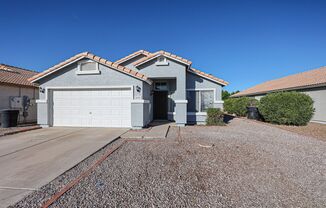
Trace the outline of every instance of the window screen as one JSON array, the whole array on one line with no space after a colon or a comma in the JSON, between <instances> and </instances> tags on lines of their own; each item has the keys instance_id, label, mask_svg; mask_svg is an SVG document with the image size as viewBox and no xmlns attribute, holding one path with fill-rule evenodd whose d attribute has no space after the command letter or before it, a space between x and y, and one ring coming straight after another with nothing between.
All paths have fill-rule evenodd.
<instances>
[{"instance_id":1,"label":"window screen","mask_svg":"<svg viewBox=\"0 0 326 208\"><path fill-rule=\"evenodd\" d=\"M201 93L201 112L206 112L208 108L212 108L213 107L214 97L214 92L212 91L203 91L199 92Z\"/></svg>"},{"instance_id":2,"label":"window screen","mask_svg":"<svg viewBox=\"0 0 326 208\"><path fill-rule=\"evenodd\" d=\"M199 112L199 91L187 91L187 101L188 99L187 110L189 112Z\"/></svg>"},{"instance_id":3,"label":"window screen","mask_svg":"<svg viewBox=\"0 0 326 208\"><path fill-rule=\"evenodd\" d=\"M81 65L81 69L79 70L84 71L91 71L96 70L96 63L94 62L91 62L87 63L82 63Z\"/></svg>"}]
</instances>

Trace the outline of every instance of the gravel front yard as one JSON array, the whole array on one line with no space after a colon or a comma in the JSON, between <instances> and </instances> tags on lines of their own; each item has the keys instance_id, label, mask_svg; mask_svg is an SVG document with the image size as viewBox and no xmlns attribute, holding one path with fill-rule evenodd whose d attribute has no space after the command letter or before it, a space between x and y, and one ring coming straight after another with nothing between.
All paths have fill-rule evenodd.
<instances>
[{"instance_id":1,"label":"gravel front yard","mask_svg":"<svg viewBox=\"0 0 326 208\"><path fill-rule=\"evenodd\" d=\"M101 207L105 206L114 207L326 207L326 143L321 141L296 134L273 127L241 119L234 119L228 126L216 127L189 126L181 129L181 138L177 137L179 128L171 126L168 138L163 142L129 142L103 162L91 175L84 179L60 198L52 207ZM37 207L65 184L73 178L113 145L110 145L44 187L39 191L33 193L14 206L16 207Z\"/></svg>"}]
</instances>

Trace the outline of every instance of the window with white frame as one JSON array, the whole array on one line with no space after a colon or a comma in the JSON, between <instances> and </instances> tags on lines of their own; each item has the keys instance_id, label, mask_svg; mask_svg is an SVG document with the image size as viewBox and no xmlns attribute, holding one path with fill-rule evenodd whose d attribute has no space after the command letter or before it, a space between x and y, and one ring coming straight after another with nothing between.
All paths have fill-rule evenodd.
<instances>
[{"instance_id":1,"label":"window with white frame","mask_svg":"<svg viewBox=\"0 0 326 208\"><path fill-rule=\"evenodd\" d=\"M214 90L210 90L202 89L204 90L190 89L192 90L187 90L187 101L188 99L187 110L189 112L206 112L208 108L212 108L214 105Z\"/></svg>"},{"instance_id":2,"label":"window with white frame","mask_svg":"<svg viewBox=\"0 0 326 208\"><path fill-rule=\"evenodd\" d=\"M84 61L79 61L78 64L77 74L98 74L100 73L99 68L99 64L97 62L90 60L82 60Z\"/></svg>"}]
</instances>

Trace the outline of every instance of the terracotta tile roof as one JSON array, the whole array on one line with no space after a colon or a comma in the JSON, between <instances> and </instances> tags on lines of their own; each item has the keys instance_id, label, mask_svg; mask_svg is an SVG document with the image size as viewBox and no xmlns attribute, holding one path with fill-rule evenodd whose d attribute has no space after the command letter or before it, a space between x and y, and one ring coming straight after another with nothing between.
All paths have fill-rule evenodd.
<instances>
[{"instance_id":1,"label":"terracotta tile roof","mask_svg":"<svg viewBox=\"0 0 326 208\"><path fill-rule=\"evenodd\" d=\"M28 79L34 76L39 73L34 71L21 68L4 64L0 64L0 84L19 85L19 86L32 87L37 87L37 85L30 82Z\"/></svg>"},{"instance_id":2,"label":"terracotta tile roof","mask_svg":"<svg viewBox=\"0 0 326 208\"><path fill-rule=\"evenodd\" d=\"M84 52L76 55L52 67L34 76L29 81L34 82L39 79L57 70L66 65L83 58L88 58L93 60L106 66L116 70L120 72L124 73L147 82L147 83L151 84L152 82L149 78L142 74L136 71L134 71L130 69L120 65L116 63L111 62L105 59L95 55L89 52Z\"/></svg>"},{"instance_id":3,"label":"terracotta tile roof","mask_svg":"<svg viewBox=\"0 0 326 208\"><path fill-rule=\"evenodd\" d=\"M161 51L156 52L145 57L139 60L134 63L135 66L138 66L142 64L147 62L148 61L153 59L162 55L168 57L172 59L174 59L187 65L191 65L192 63L192 62L179 56L175 55L165 51L161 50Z\"/></svg>"},{"instance_id":4,"label":"terracotta tile roof","mask_svg":"<svg viewBox=\"0 0 326 208\"><path fill-rule=\"evenodd\" d=\"M151 55L151 53L147 51L143 50L138 50L140 51L137 51L131 54L116 61L115 62L115 63L120 64L131 59L140 55L145 55L146 57L150 55Z\"/></svg>"},{"instance_id":5,"label":"terracotta tile roof","mask_svg":"<svg viewBox=\"0 0 326 208\"><path fill-rule=\"evenodd\" d=\"M225 81L210 74L205 73L199 70L194 68L189 68L191 69L186 70L190 72L206 78L213 81L218 83L224 86L228 85L229 83Z\"/></svg>"},{"instance_id":6,"label":"terracotta tile roof","mask_svg":"<svg viewBox=\"0 0 326 208\"><path fill-rule=\"evenodd\" d=\"M242 96L251 95L264 94L270 92L286 90L290 90L306 88L315 87L326 85L326 66L316 69L312 70L301 73L288 76L279 79L268 81L264 83L255 86L238 93L237 93L231 96L233 97L238 97Z\"/></svg>"}]
</instances>

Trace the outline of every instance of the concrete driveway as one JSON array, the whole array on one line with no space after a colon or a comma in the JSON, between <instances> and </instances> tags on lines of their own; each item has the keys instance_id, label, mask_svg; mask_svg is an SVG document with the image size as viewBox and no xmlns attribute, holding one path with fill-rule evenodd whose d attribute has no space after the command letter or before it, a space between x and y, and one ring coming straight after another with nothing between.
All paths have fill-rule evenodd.
<instances>
[{"instance_id":1,"label":"concrete driveway","mask_svg":"<svg viewBox=\"0 0 326 208\"><path fill-rule=\"evenodd\" d=\"M47 128L3 137L0 138L0 207L5 207L16 202L29 193L48 183L92 154L128 130L121 128Z\"/></svg>"}]
</instances>

